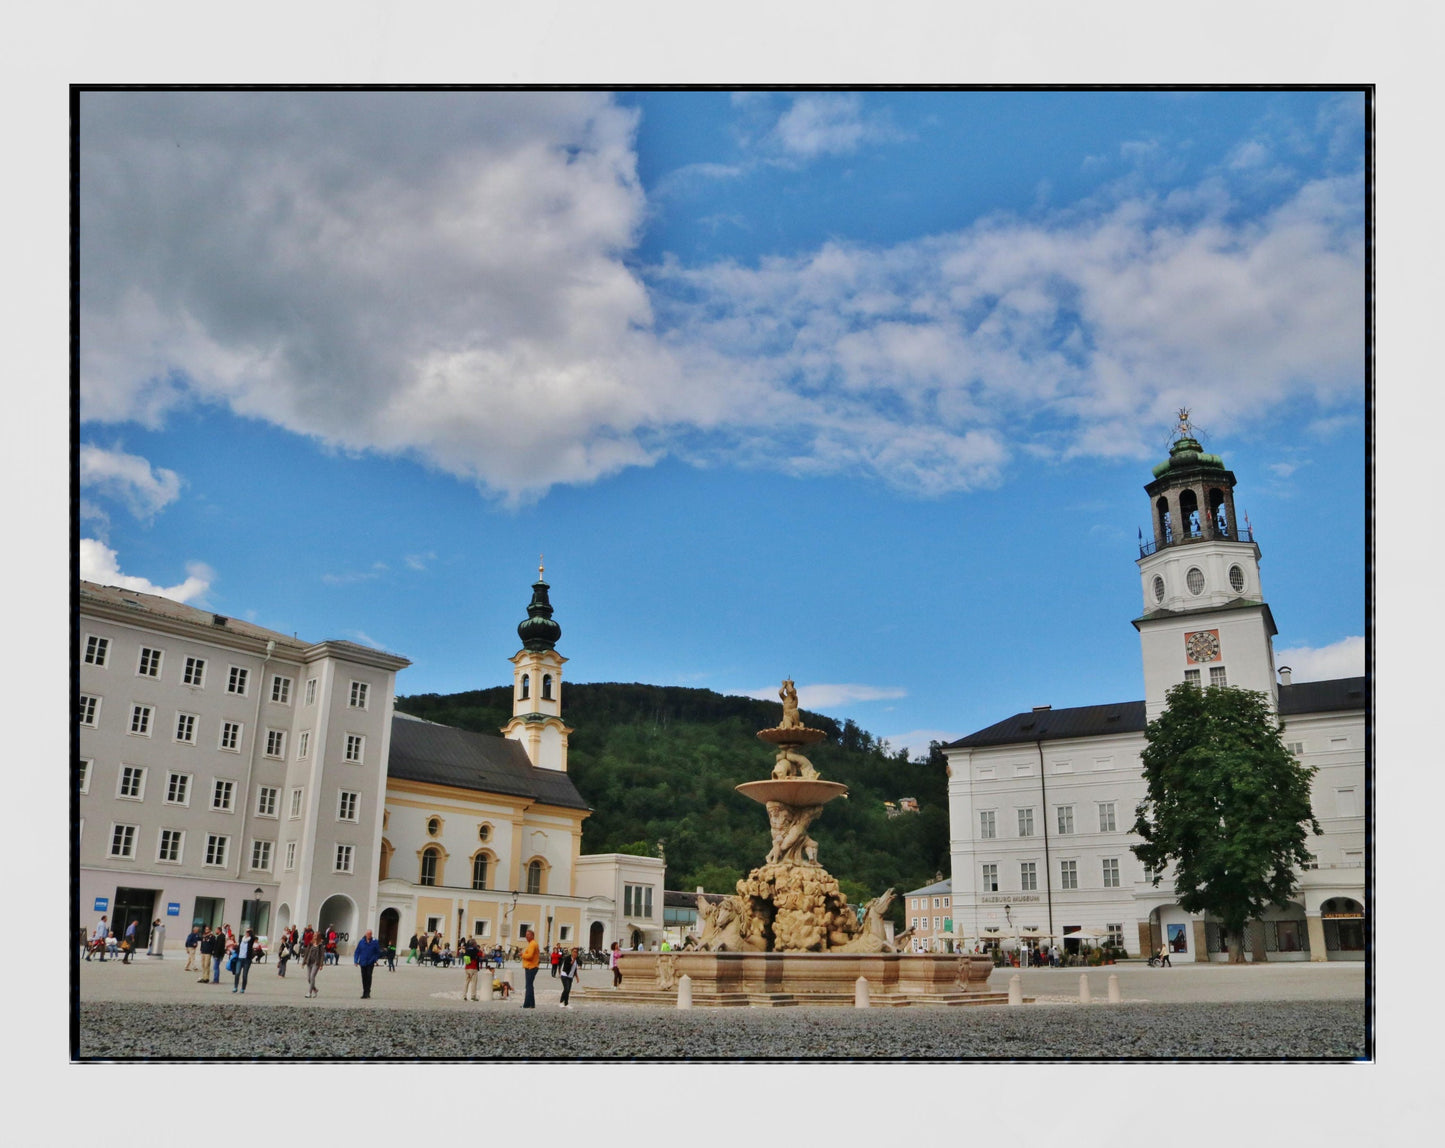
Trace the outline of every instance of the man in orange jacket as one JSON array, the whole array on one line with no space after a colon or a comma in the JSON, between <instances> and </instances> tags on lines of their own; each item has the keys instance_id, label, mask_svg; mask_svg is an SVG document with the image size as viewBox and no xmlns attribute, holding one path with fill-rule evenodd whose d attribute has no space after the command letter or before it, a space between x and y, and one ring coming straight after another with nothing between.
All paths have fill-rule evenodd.
<instances>
[{"instance_id":1,"label":"man in orange jacket","mask_svg":"<svg viewBox=\"0 0 1445 1148\"><path fill-rule=\"evenodd\" d=\"M521 953L521 962L525 976L525 995L522 1008L535 1008L534 985L540 963L541 953L535 938L535 932L529 929L526 934L526 944Z\"/></svg>"}]
</instances>

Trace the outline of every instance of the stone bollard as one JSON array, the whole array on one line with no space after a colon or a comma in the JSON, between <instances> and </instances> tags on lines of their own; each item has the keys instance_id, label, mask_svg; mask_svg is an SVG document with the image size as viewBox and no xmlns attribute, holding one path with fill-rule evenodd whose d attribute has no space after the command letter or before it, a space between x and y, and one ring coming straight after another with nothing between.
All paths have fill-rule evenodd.
<instances>
[{"instance_id":1,"label":"stone bollard","mask_svg":"<svg viewBox=\"0 0 1445 1148\"><path fill-rule=\"evenodd\" d=\"M1023 1001L1021 978L1020 974L1014 974L1009 981L1009 1005L1021 1005Z\"/></svg>"},{"instance_id":2,"label":"stone bollard","mask_svg":"<svg viewBox=\"0 0 1445 1148\"><path fill-rule=\"evenodd\" d=\"M1080 974L1079 983L1079 1001L1082 1005L1091 1003L1091 996L1087 976L1086 974Z\"/></svg>"},{"instance_id":3,"label":"stone bollard","mask_svg":"<svg viewBox=\"0 0 1445 1148\"><path fill-rule=\"evenodd\" d=\"M859 976L855 982L855 1008L861 1008L865 1009L870 1007L870 986L865 976Z\"/></svg>"},{"instance_id":4,"label":"stone bollard","mask_svg":"<svg viewBox=\"0 0 1445 1148\"><path fill-rule=\"evenodd\" d=\"M1121 1003L1121 996L1118 978L1117 974L1110 974L1108 981L1108 1000L1110 1004L1116 1004Z\"/></svg>"},{"instance_id":5,"label":"stone bollard","mask_svg":"<svg viewBox=\"0 0 1445 1148\"><path fill-rule=\"evenodd\" d=\"M689 975L683 974L679 979L678 986L677 1009L692 1009L692 982Z\"/></svg>"}]
</instances>

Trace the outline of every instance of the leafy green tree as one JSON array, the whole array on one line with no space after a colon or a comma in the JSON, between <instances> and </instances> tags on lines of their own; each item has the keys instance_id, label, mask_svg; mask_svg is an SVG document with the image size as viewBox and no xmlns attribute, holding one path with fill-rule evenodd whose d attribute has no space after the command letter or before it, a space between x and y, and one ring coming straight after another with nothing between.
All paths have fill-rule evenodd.
<instances>
[{"instance_id":1,"label":"leafy green tree","mask_svg":"<svg viewBox=\"0 0 1445 1148\"><path fill-rule=\"evenodd\" d=\"M1146 728L1147 746L1141 756L1148 793L1137 809L1133 830L1143 841L1132 848L1157 887L1171 864L1178 903L1189 912L1208 912L1222 923L1229 937L1232 961L1244 960L1240 943L1247 922L1260 916L1271 905L1283 905L1297 888L1297 869L1313 859L1306 846L1308 832L1321 833L1310 804L1310 779L1314 772L1286 750L1264 694L1241 689L1180 684L1166 694L1167 709Z\"/></svg>"}]
</instances>

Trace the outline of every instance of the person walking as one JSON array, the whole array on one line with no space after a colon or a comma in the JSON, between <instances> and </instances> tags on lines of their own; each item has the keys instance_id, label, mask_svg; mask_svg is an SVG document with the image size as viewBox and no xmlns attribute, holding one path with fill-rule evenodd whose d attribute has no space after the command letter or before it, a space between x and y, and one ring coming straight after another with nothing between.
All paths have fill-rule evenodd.
<instances>
[{"instance_id":1,"label":"person walking","mask_svg":"<svg viewBox=\"0 0 1445 1148\"><path fill-rule=\"evenodd\" d=\"M526 1009L535 1008L534 984L540 964L541 958L540 948L536 941L534 930L529 929L526 934L526 943L521 953L521 961L525 978L525 993L522 1007Z\"/></svg>"},{"instance_id":2,"label":"person walking","mask_svg":"<svg viewBox=\"0 0 1445 1148\"><path fill-rule=\"evenodd\" d=\"M569 1002L570 992L580 971L579 950L575 946L569 953L562 957L559 963L559 971L562 987L560 1006L564 1008L570 1007Z\"/></svg>"},{"instance_id":3,"label":"person walking","mask_svg":"<svg viewBox=\"0 0 1445 1148\"><path fill-rule=\"evenodd\" d=\"M372 930L368 929L354 950L354 962L360 969L362 989L361 999L370 999L374 968L381 955L380 943L374 939Z\"/></svg>"},{"instance_id":4,"label":"person walking","mask_svg":"<svg viewBox=\"0 0 1445 1148\"><path fill-rule=\"evenodd\" d=\"M557 979L563 954L560 946L554 945L550 954L549 960L552 978Z\"/></svg>"},{"instance_id":5,"label":"person walking","mask_svg":"<svg viewBox=\"0 0 1445 1148\"><path fill-rule=\"evenodd\" d=\"M195 959L200 939L200 934L197 927L193 925L185 940L184 948L187 954L187 961L182 971L195 971Z\"/></svg>"},{"instance_id":6,"label":"person walking","mask_svg":"<svg viewBox=\"0 0 1445 1148\"><path fill-rule=\"evenodd\" d=\"M465 955L463 1000L479 1001L478 978L481 960L480 949L474 940L469 939L465 944L464 949Z\"/></svg>"},{"instance_id":7,"label":"person walking","mask_svg":"<svg viewBox=\"0 0 1445 1148\"><path fill-rule=\"evenodd\" d=\"M620 967L620 942L614 941L611 946L609 963L613 976L613 988L620 987L622 983L622 973Z\"/></svg>"},{"instance_id":8,"label":"person walking","mask_svg":"<svg viewBox=\"0 0 1445 1148\"><path fill-rule=\"evenodd\" d=\"M233 993L238 991L244 995L247 986L249 974L256 946L254 930L247 928L235 947L231 967L233 975Z\"/></svg>"},{"instance_id":9,"label":"person walking","mask_svg":"<svg viewBox=\"0 0 1445 1148\"><path fill-rule=\"evenodd\" d=\"M292 955L292 939L289 930L282 933L276 948L277 968L277 975L283 979L286 974L286 964Z\"/></svg>"},{"instance_id":10,"label":"person walking","mask_svg":"<svg viewBox=\"0 0 1445 1148\"><path fill-rule=\"evenodd\" d=\"M318 934L312 934L312 940L305 948L302 960L303 967L306 971L308 985L307 998L314 997L320 994L316 986L316 977L325 962L325 951L324 942Z\"/></svg>"},{"instance_id":11,"label":"person walking","mask_svg":"<svg viewBox=\"0 0 1445 1148\"><path fill-rule=\"evenodd\" d=\"M218 934L214 943L215 960L213 966L213 984L218 984L223 964L229 964L229 957L235 950L235 941L233 935L228 932L223 934Z\"/></svg>"},{"instance_id":12,"label":"person walking","mask_svg":"<svg viewBox=\"0 0 1445 1148\"><path fill-rule=\"evenodd\" d=\"M1159 951L1160 967L1172 967L1169 950L1167 944L1161 944Z\"/></svg>"},{"instance_id":13,"label":"person walking","mask_svg":"<svg viewBox=\"0 0 1445 1148\"><path fill-rule=\"evenodd\" d=\"M109 934L108 917L103 913L95 928L92 939L99 952L100 963L104 963L106 956L106 944ZM86 960L92 959L88 953Z\"/></svg>"}]
</instances>

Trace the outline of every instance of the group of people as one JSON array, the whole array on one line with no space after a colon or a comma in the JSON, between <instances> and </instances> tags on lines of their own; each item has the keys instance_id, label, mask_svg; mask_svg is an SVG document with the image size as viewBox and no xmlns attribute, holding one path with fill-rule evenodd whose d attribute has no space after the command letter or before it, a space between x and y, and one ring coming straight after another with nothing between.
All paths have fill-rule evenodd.
<instances>
[{"instance_id":1,"label":"group of people","mask_svg":"<svg viewBox=\"0 0 1445 1148\"><path fill-rule=\"evenodd\" d=\"M129 964L135 952L140 918L132 918L122 934L118 935L110 929L107 915L103 913L94 930L87 939L83 927L80 931L82 955L88 961L97 957L102 964L108 956L120 958L123 964Z\"/></svg>"},{"instance_id":2,"label":"group of people","mask_svg":"<svg viewBox=\"0 0 1445 1148\"><path fill-rule=\"evenodd\" d=\"M480 946L473 938L465 938L455 950L441 932L431 933L423 931L412 935L408 943L408 954L405 963L431 964L437 967L449 967L455 963L465 963L471 949L476 947L479 957L479 967L504 967L507 953L500 944L488 948Z\"/></svg>"}]
</instances>

